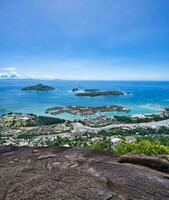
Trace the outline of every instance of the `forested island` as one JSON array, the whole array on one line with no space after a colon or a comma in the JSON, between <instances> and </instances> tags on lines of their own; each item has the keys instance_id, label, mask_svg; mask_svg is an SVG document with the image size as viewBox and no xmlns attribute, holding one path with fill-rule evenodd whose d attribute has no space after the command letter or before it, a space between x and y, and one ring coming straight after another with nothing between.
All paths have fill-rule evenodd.
<instances>
[{"instance_id":1,"label":"forested island","mask_svg":"<svg viewBox=\"0 0 169 200\"><path fill-rule=\"evenodd\" d=\"M22 88L22 91L30 91L43 92L52 91L56 89L53 87L41 84L36 84L38 85L30 86L29 86Z\"/></svg>"},{"instance_id":2,"label":"forested island","mask_svg":"<svg viewBox=\"0 0 169 200\"><path fill-rule=\"evenodd\" d=\"M75 88L72 90L76 96L85 97L92 97L107 96L122 96L126 94L130 94L127 92L127 93L120 91L101 91L97 89L88 89L80 90L77 88Z\"/></svg>"}]
</instances>

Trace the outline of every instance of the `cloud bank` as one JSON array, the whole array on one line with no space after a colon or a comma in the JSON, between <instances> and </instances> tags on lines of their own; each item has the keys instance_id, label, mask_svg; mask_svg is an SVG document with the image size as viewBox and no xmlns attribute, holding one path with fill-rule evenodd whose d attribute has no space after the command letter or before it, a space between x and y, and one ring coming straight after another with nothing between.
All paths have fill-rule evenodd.
<instances>
[{"instance_id":1,"label":"cloud bank","mask_svg":"<svg viewBox=\"0 0 169 200\"><path fill-rule=\"evenodd\" d=\"M40 79L49 80L56 79L56 77L52 76L47 74L43 76L44 75L30 74L19 72L17 68L13 67L4 67L6 68L2 68L2 70L0 72L0 79Z\"/></svg>"},{"instance_id":2,"label":"cloud bank","mask_svg":"<svg viewBox=\"0 0 169 200\"><path fill-rule=\"evenodd\" d=\"M27 79L32 77L26 74L23 74L19 73L15 67L6 67L5 69L4 67L0 73L0 79L22 79L24 78Z\"/></svg>"}]
</instances>

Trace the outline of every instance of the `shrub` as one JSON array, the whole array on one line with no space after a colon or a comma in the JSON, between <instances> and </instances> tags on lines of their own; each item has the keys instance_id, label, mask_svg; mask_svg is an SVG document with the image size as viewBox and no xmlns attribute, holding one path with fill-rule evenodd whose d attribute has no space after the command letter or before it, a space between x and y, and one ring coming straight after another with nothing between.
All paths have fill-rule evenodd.
<instances>
[{"instance_id":1,"label":"shrub","mask_svg":"<svg viewBox=\"0 0 169 200\"><path fill-rule=\"evenodd\" d=\"M142 154L149 155L156 155L165 154L169 155L169 147L165 146L160 143L160 141L157 141L151 142L147 140L143 139L135 143L123 142L118 145L117 146L114 150L114 154L118 155L122 155L128 153Z\"/></svg>"},{"instance_id":2,"label":"shrub","mask_svg":"<svg viewBox=\"0 0 169 200\"><path fill-rule=\"evenodd\" d=\"M97 150L112 151L112 145L111 141L107 140L102 140L104 141L98 141L90 146L92 148L90 149Z\"/></svg>"}]
</instances>

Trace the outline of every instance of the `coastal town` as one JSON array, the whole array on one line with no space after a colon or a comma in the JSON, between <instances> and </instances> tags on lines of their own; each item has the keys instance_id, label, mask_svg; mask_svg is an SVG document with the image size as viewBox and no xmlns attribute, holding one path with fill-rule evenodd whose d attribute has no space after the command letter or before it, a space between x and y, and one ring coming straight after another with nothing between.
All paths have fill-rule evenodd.
<instances>
[{"instance_id":1,"label":"coastal town","mask_svg":"<svg viewBox=\"0 0 169 200\"><path fill-rule=\"evenodd\" d=\"M5 145L28 146L46 146L55 145L55 144L67 147L89 147L95 144L100 141L108 141L112 143L112 147L124 141L129 142L137 142L141 137L148 138L169 141L169 134L168 136L169 128L169 112L167 107L163 112L158 115L140 115L124 117L115 116L110 118L108 117L99 117L91 119L83 119L76 121L69 121L56 118L48 117L37 116L33 114L9 113L5 115L0 118L0 141L1 145ZM110 107L111 109L115 107ZM122 107L119 108L123 109Z\"/></svg>"},{"instance_id":2,"label":"coastal town","mask_svg":"<svg viewBox=\"0 0 169 200\"><path fill-rule=\"evenodd\" d=\"M83 116L88 115L90 115L88 116L93 115L99 112L105 113L103 112L126 112L126 113L130 112L130 110L124 107L115 105L112 105L110 106L91 107L87 107L77 106L59 107L55 107L46 109L45 113L53 115L56 115L62 113L69 113L73 115L81 115Z\"/></svg>"}]
</instances>

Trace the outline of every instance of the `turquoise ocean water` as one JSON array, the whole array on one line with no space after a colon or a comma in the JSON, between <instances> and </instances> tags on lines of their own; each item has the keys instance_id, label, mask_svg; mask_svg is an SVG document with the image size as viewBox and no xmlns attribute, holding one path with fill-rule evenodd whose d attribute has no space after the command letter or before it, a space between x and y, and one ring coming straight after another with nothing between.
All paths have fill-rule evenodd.
<instances>
[{"instance_id":1,"label":"turquoise ocean water","mask_svg":"<svg viewBox=\"0 0 169 200\"><path fill-rule=\"evenodd\" d=\"M57 80L53 81L35 80L0 80L0 115L8 112L12 112L33 113L40 115L45 115L44 111L47 108L55 106L67 106L71 105L82 106L95 106L114 105L112 104L124 106L131 109L130 115L139 114L159 113L165 106L169 106L169 82L145 82L137 81L139 82L131 81L67 81ZM114 90L118 90L132 93L130 95L115 97L114 96L108 97L97 97L93 98L85 97L77 97L72 93L72 89L77 87L87 89ZM28 86L33 85L39 83L46 84L50 86L54 86L57 90L50 92L26 92L21 90L24 86ZM61 114L56 117L68 119L78 119L80 116L73 116L69 114ZM124 113L110 113L107 115L124 115Z\"/></svg>"}]
</instances>

